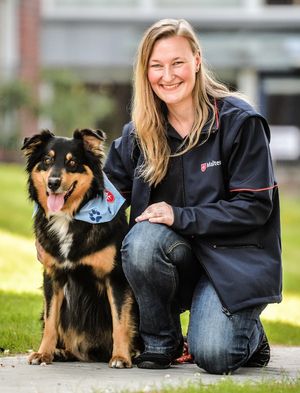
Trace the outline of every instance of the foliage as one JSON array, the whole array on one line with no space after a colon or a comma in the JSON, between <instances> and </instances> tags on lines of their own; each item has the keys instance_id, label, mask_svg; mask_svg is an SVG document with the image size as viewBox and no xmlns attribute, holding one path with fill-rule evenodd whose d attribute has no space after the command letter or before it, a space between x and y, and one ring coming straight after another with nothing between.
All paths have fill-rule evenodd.
<instances>
[{"instance_id":1,"label":"foliage","mask_svg":"<svg viewBox=\"0 0 300 393\"><path fill-rule=\"evenodd\" d=\"M4 84L0 85L0 115L3 115L7 113L12 112L17 109L21 108L23 106L28 105L31 101L30 93L28 86L24 83L18 80L7 82Z\"/></svg>"},{"instance_id":2,"label":"foliage","mask_svg":"<svg viewBox=\"0 0 300 393\"><path fill-rule=\"evenodd\" d=\"M34 111L34 101L31 95L29 86L20 80L13 80L0 85L0 120L1 126L0 145L7 149L16 148L19 135L19 128L18 119L16 115L16 111L21 108L26 108Z\"/></svg>"},{"instance_id":3,"label":"foliage","mask_svg":"<svg viewBox=\"0 0 300 393\"><path fill-rule=\"evenodd\" d=\"M0 138L0 146L6 149L16 149L20 138L20 128L18 112L19 109L27 109L39 117L42 123L47 125L52 130L59 135L69 136L77 128L97 128L99 124L111 115L115 107L115 101L113 100L110 92L102 88L90 88L83 83L72 73L66 70L60 70L56 71L46 71L41 74L41 96L39 102L34 98L29 86L18 80L10 81L4 84L0 85L0 120L2 127Z\"/></svg>"},{"instance_id":4,"label":"foliage","mask_svg":"<svg viewBox=\"0 0 300 393\"><path fill-rule=\"evenodd\" d=\"M67 71L49 71L44 73L43 79L46 87L46 93L41 108L41 114L50 120L53 124L53 131L60 135L69 135L75 128L97 128L97 124L104 118L113 111L114 104L109 95L99 89L90 90L73 74Z\"/></svg>"}]
</instances>

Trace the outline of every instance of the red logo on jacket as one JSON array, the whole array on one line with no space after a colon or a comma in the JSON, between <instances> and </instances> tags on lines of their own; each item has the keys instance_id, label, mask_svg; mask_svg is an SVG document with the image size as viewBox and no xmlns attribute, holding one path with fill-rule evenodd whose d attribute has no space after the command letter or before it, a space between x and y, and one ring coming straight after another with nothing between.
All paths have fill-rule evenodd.
<instances>
[{"instance_id":1,"label":"red logo on jacket","mask_svg":"<svg viewBox=\"0 0 300 393\"><path fill-rule=\"evenodd\" d=\"M201 171L204 172L206 171L207 167L207 163L202 163L201 166Z\"/></svg>"}]
</instances>

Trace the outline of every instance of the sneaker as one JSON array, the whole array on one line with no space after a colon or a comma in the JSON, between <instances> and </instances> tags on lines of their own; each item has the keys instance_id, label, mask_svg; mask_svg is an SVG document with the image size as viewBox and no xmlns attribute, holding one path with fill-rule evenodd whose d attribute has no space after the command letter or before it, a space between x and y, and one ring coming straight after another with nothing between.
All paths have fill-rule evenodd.
<instances>
[{"instance_id":1,"label":"sneaker","mask_svg":"<svg viewBox=\"0 0 300 393\"><path fill-rule=\"evenodd\" d=\"M183 350L184 340L183 342L183 338L177 349L169 353L155 353L146 351L134 359L134 364L136 364L138 368L149 369L165 369L169 368L174 360L178 358L182 354Z\"/></svg>"},{"instance_id":2,"label":"sneaker","mask_svg":"<svg viewBox=\"0 0 300 393\"><path fill-rule=\"evenodd\" d=\"M166 354L160 353L154 353L145 351L135 359L134 363L136 364L138 368L149 369L166 369L170 367L172 361L171 357Z\"/></svg>"},{"instance_id":3,"label":"sneaker","mask_svg":"<svg viewBox=\"0 0 300 393\"><path fill-rule=\"evenodd\" d=\"M270 348L266 335L264 334L260 345L256 351L253 354L244 366L247 367L265 367L269 363L270 357Z\"/></svg>"}]
</instances>

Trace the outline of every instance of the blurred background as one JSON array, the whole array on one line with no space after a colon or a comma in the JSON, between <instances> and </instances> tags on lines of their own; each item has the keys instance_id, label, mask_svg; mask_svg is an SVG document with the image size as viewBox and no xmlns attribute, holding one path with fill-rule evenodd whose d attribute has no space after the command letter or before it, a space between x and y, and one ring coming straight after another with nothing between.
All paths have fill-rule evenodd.
<instances>
[{"instance_id":1,"label":"blurred background","mask_svg":"<svg viewBox=\"0 0 300 393\"><path fill-rule=\"evenodd\" d=\"M11 161L20 159L19 148L22 138L47 127L59 134L70 135L75 127L100 127L108 133L109 142L120 134L123 125L130 117L131 84L133 63L138 44L146 28L155 21L164 17L185 18L195 27L203 47L204 60L220 80L245 93L260 112L266 116L272 128L272 148L274 160L295 165L299 163L300 149L300 0L94 0L0 0L0 160Z\"/></svg>"},{"instance_id":2,"label":"blurred background","mask_svg":"<svg viewBox=\"0 0 300 393\"><path fill-rule=\"evenodd\" d=\"M204 61L214 72L218 79L246 94L254 105L267 119L271 127L271 146L275 168L281 191L284 280L284 301L279 305L269 306L264 313L264 322L271 343L300 345L300 121L300 0L0 0L0 258L0 351L22 352L37 347L40 335L39 315L43 303L40 289L42 274L40 265L37 261L32 232L32 205L27 201L26 180L20 147L24 138L47 127L58 135L71 135L75 128L99 127L108 134L108 144L121 133L123 124L130 119L132 69L138 44L145 30L154 22L162 18L185 18L194 26L202 45Z\"/></svg>"}]
</instances>

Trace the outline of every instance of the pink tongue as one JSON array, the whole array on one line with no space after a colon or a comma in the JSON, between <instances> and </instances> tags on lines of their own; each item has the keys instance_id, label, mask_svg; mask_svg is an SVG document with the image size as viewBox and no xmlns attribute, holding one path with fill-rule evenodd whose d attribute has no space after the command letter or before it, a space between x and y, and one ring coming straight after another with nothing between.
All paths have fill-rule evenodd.
<instances>
[{"instance_id":1,"label":"pink tongue","mask_svg":"<svg viewBox=\"0 0 300 393\"><path fill-rule=\"evenodd\" d=\"M47 206L50 211L55 212L61 210L64 204L64 194L60 193L62 194L50 194L47 199Z\"/></svg>"}]
</instances>

